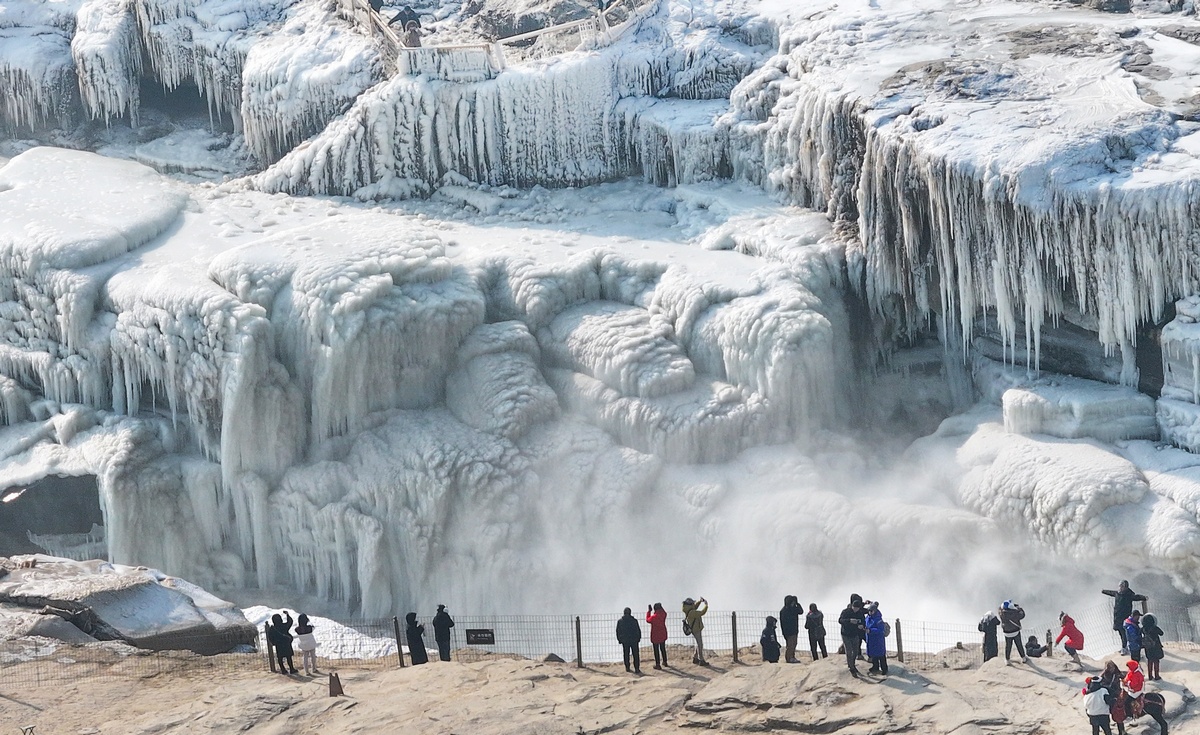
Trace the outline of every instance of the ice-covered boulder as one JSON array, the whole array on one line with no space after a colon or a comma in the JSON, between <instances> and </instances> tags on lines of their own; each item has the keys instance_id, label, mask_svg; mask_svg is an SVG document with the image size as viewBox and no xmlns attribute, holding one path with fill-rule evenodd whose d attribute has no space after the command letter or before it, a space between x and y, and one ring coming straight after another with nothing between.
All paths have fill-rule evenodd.
<instances>
[{"instance_id":1,"label":"ice-covered boulder","mask_svg":"<svg viewBox=\"0 0 1200 735\"><path fill-rule=\"evenodd\" d=\"M1041 379L1027 386L1009 389L1003 393L1002 400L1005 429L1009 432L1023 434L1043 434L1067 438L1091 437L1110 442L1125 439L1158 439L1159 431L1155 418L1155 399L1130 388L1063 376Z\"/></svg>"},{"instance_id":2,"label":"ice-covered boulder","mask_svg":"<svg viewBox=\"0 0 1200 735\"><path fill-rule=\"evenodd\" d=\"M1200 405L1190 402L1160 397L1156 404L1156 418L1163 439L1178 447L1193 452L1200 453Z\"/></svg>"},{"instance_id":3,"label":"ice-covered boulder","mask_svg":"<svg viewBox=\"0 0 1200 735\"><path fill-rule=\"evenodd\" d=\"M1106 512L1124 506L1136 506L1148 495L1148 482L1136 466L1128 460L1098 445L1039 437L1025 437L1006 432L994 424L985 424L964 443L958 454L958 461L967 471L957 490L963 506L1011 526L1022 528L1047 545L1077 554L1092 552L1110 555L1125 547L1141 548L1145 531L1134 521L1113 528L1098 521Z\"/></svg>"},{"instance_id":4,"label":"ice-covered boulder","mask_svg":"<svg viewBox=\"0 0 1200 735\"><path fill-rule=\"evenodd\" d=\"M131 567L95 560L82 562L40 555L0 558L0 609L13 614L34 611L68 620L81 634L99 640L121 640L138 647L157 649L188 649L203 653L216 653L256 640L256 631L234 606L187 582L144 567ZM25 634L56 633L53 637L71 638L58 623L37 623L28 627Z\"/></svg>"},{"instance_id":5,"label":"ice-covered boulder","mask_svg":"<svg viewBox=\"0 0 1200 735\"><path fill-rule=\"evenodd\" d=\"M1200 296L1192 295L1176 301L1176 317L1162 328L1160 336L1164 375L1163 396L1193 403L1200 403Z\"/></svg>"},{"instance_id":6,"label":"ice-covered boulder","mask_svg":"<svg viewBox=\"0 0 1200 735\"><path fill-rule=\"evenodd\" d=\"M517 439L536 424L556 418L560 410L557 397L540 372L540 349L525 324L517 322L503 322L478 326L464 341L456 357L457 367L447 376L446 393L447 407L463 422L477 429L499 434L509 439Z\"/></svg>"},{"instance_id":7,"label":"ice-covered boulder","mask_svg":"<svg viewBox=\"0 0 1200 735\"><path fill-rule=\"evenodd\" d=\"M688 389L695 379L694 366L676 342L669 321L644 309L610 302L596 301L575 306L562 312L539 333L539 341L550 364L575 370L587 374L623 395L645 398L654 398Z\"/></svg>"}]
</instances>

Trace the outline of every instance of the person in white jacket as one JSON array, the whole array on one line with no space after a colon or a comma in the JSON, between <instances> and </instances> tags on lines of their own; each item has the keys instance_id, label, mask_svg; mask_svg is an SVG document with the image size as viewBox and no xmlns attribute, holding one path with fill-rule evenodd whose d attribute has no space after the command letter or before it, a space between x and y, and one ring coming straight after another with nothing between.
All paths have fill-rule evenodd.
<instances>
[{"instance_id":1,"label":"person in white jacket","mask_svg":"<svg viewBox=\"0 0 1200 735\"><path fill-rule=\"evenodd\" d=\"M299 614L295 630L297 635L297 646L301 652L303 666L306 676L320 673L317 669L316 660L316 652L318 645L314 635L314 629L305 614Z\"/></svg>"},{"instance_id":2,"label":"person in white jacket","mask_svg":"<svg viewBox=\"0 0 1200 735\"><path fill-rule=\"evenodd\" d=\"M1092 735L1111 735L1110 720L1110 697L1108 689L1104 686L1100 679L1089 677L1083 693L1084 710L1092 727Z\"/></svg>"}]
</instances>

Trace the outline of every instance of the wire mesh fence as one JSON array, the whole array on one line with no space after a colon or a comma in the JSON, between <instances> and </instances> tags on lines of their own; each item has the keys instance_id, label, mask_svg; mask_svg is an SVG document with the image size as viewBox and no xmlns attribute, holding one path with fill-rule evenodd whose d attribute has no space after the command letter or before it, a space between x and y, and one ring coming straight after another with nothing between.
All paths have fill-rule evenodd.
<instances>
[{"instance_id":1,"label":"wire mesh fence","mask_svg":"<svg viewBox=\"0 0 1200 735\"><path fill-rule=\"evenodd\" d=\"M0 643L0 675L15 685L35 686L106 677L150 677L181 672L277 671L281 666L271 655L264 629L248 639L246 630L228 632L226 639L210 634L197 641L174 637L171 645L184 650L144 650L118 642L71 644L44 638L20 638ZM620 662L623 651L615 635L619 614L582 615L456 615L449 642L451 660L468 663L494 658L555 659L589 666ZM340 622L324 620L316 622L317 670L380 669L411 665L405 621L394 618ZM937 622L893 618L888 653L912 669L971 668L983 662L982 635L975 622ZM766 617L779 615L775 611L712 611L704 615L702 636L707 656L749 664L762 661L759 639ZM1103 603L1070 613L1085 636L1084 655L1099 659L1119 651L1122 642L1113 628L1113 605ZM1151 607L1167 641L1194 645L1200 642L1190 608L1165 604ZM696 639L684 635L682 611L667 611L668 661L676 665L690 658ZM1023 620L1022 640L1032 635L1051 647L1059 631L1058 612L1036 611ZM825 645L831 658L840 655L842 642L835 616L826 619ZM417 617L424 630L421 640L430 661L439 658L431 617ZM653 661L645 612L635 612L642 634L640 648L643 661ZM807 632L799 629L797 658L811 661ZM302 670L301 652L294 646L294 657L282 667ZM1004 655L1004 637L999 635L1000 655ZM1048 655L1066 656L1061 647Z\"/></svg>"},{"instance_id":2,"label":"wire mesh fence","mask_svg":"<svg viewBox=\"0 0 1200 735\"><path fill-rule=\"evenodd\" d=\"M222 636L209 635L193 640L186 637L176 638L173 644L180 646L181 650L150 650L115 641L80 644L71 644L49 638L29 637L0 642L0 674L6 682L20 686L54 685L85 679L120 678L143 678L179 672L185 669L217 672L241 670L259 670L266 667L265 659L255 646L247 644L245 631L229 633L224 639L225 645L221 645ZM190 648L227 651L207 655L193 652Z\"/></svg>"}]
</instances>

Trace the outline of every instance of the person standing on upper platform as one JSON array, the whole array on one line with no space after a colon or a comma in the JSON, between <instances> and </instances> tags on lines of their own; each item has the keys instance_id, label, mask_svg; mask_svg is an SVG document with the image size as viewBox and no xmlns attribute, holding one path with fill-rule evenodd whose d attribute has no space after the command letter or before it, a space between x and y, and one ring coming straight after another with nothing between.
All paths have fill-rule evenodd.
<instances>
[{"instance_id":1,"label":"person standing on upper platform","mask_svg":"<svg viewBox=\"0 0 1200 735\"><path fill-rule=\"evenodd\" d=\"M1116 590L1102 589L1103 594L1114 598L1113 619L1113 630L1118 631L1122 644L1121 654L1126 656L1129 652L1124 626L1125 621L1131 614L1133 610L1133 603L1137 601L1145 601L1149 599L1144 595L1135 593L1130 587L1127 580L1122 580Z\"/></svg>"}]
</instances>

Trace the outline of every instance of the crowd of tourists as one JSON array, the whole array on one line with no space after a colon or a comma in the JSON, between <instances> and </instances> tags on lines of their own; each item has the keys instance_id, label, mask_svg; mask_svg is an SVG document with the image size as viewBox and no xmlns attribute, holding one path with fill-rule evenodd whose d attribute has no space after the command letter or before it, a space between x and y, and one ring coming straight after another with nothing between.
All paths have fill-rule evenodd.
<instances>
[{"instance_id":1,"label":"crowd of tourists","mask_svg":"<svg viewBox=\"0 0 1200 735\"><path fill-rule=\"evenodd\" d=\"M1111 734L1111 724L1116 723L1119 734L1124 734L1124 721L1147 714L1157 721L1163 734L1168 730L1162 714L1163 701L1160 695L1145 692L1145 682L1161 680L1160 663L1164 657L1162 638L1164 634L1154 614L1135 610L1134 602L1147 602L1147 597L1133 591L1124 579L1116 589L1101 590L1103 594L1114 598L1113 627L1121 641L1120 656L1128 656L1124 675L1116 662L1109 660L1100 676L1087 677L1083 688L1084 708L1094 735ZM1005 640L1005 659L1010 662L1014 647L1023 662L1028 663L1030 658L1039 657L1061 643L1071 659L1082 667L1078 654L1084 647L1084 636L1073 618L1065 612L1059 613L1060 631L1052 645L1049 640L1044 647L1033 635L1023 645L1021 621L1025 618L1024 609L1008 599L995 612L987 611L977 626L983 637L983 657L985 662L999 655L997 631L1003 633ZM1141 668L1145 657L1146 669Z\"/></svg>"},{"instance_id":2,"label":"crowd of tourists","mask_svg":"<svg viewBox=\"0 0 1200 735\"><path fill-rule=\"evenodd\" d=\"M1135 602L1146 603L1146 596L1135 593L1124 580L1113 590L1101 590L1113 599L1113 628L1121 638L1121 656L1128 656L1124 674L1116 662L1109 660L1100 676L1088 676L1083 688L1084 708L1095 735L1110 734L1112 722L1123 735L1125 720L1147 714L1160 724L1163 735L1167 732L1161 695L1144 691L1145 682L1161 680L1160 663L1164 657L1163 632L1154 614L1132 609ZM1012 661L1014 649L1021 662L1045 655L1060 644L1073 662L1083 667L1079 655L1086 641L1074 618L1066 612L1059 613L1060 633L1044 645L1033 635L1022 641L1025 610L1012 600L1004 600L995 611L988 611L978 623L984 662L999 656L999 636L1003 634L1005 662ZM887 643L891 630L877 603L854 593L837 619L846 666L852 675L859 678L858 661L869 661L868 675L888 676ZM759 641L763 661L771 663L800 663L797 654L801 624L806 632L812 661L828 656L824 615L815 602L805 608L794 595L787 595L778 616L767 616ZM293 641L301 652L305 675L316 674L317 637L307 615L298 615L293 633L290 613L274 614L266 635L280 674L295 674ZM708 667L703 633L709 605L704 597L682 600L682 632L693 641L692 663ZM627 607L615 627L626 671L641 675L642 624ZM656 671L667 668L668 613L662 603L648 604L644 619L649 627ZM424 641L425 627L417 621L417 612L407 613L405 635L411 661L416 666L429 661ZM438 605L432 624L440 660L451 661L451 630L455 624L444 605Z\"/></svg>"}]
</instances>

